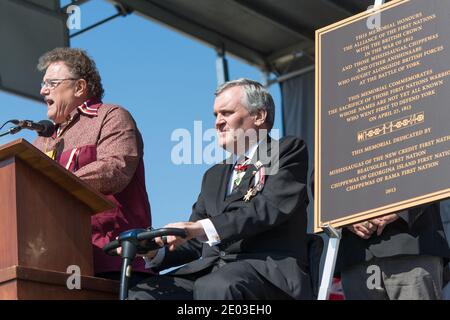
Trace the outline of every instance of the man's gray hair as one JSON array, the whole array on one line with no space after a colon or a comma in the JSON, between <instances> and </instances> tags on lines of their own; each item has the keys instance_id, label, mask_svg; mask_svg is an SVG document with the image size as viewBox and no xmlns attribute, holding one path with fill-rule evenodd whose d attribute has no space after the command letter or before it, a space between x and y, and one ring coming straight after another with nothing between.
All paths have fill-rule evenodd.
<instances>
[{"instance_id":1,"label":"man's gray hair","mask_svg":"<svg viewBox=\"0 0 450 320\"><path fill-rule=\"evenodd\" d=\"M266 110L267 114L265 123L268 125L268 130L272 129L274 123L275 111L275 105L273 99L271 95L266 89L263 85L256 81L244 78L241 79L229 81L219 86L215 92L215 96L219 95L226 90L232 87L236 87L237 86L242 87L245 93L244 98L246 100L241 103L246 107L250 114L255 114L259 110Z\"/></svg>"},{"instance_id":2,"label":"man's gray hair","mask_svg":"<svg viewBox=\"0 0 450 320\"><path fill-rule=\"evenodd\" d=\"M87 83L87 87L90 95L92 97L102 98L104 94L104 90L101 82L101 78L98 71L94 60L90 58L86 52L80 49L63 47L64 48L56 48L46 53L39 58L39 62L37 67L39 71L45 71L50 64L57 62L64 62L68 68L72 76L80 79L84 79Z\"/></svg>"}]
</instances>

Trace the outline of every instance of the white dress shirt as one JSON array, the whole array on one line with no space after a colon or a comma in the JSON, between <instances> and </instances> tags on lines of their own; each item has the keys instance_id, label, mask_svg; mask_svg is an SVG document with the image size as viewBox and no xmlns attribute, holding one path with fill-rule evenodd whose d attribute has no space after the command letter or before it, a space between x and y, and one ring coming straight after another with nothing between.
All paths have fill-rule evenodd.
<instances>
[{"instance_id":1,"label":"white dress shirt","mask_svg":"<svg viewBox=\"0 0 450 320\"><path fill-rule=\"evenodd\" d=\"M197 238L198 240L211 246L219 244L221 240L217 231L210 219L203 219L197 221L201 223L201 224L205 232L206 236L201 238ZM145 263L145 268L149 268L156 267L163 261L165 254L165 248L160 248L154 258L151 259L144 257ZM243 155L239 156L233 155L233 159L234 167L238 161L241 161L245 157L252 159L257 149L260 142L251 146L247 152ZM231 194L233 187L233 181L237 174L235 170L233 170L228 182L227 195ZM255 182L258 181L259 177L255 175Z\"/></svg>"}]
</instances>

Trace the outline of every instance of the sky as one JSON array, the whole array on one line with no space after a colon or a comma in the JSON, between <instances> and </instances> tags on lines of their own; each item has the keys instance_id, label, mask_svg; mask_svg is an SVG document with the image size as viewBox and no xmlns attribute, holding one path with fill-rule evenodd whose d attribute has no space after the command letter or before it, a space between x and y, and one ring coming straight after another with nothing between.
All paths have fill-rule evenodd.
<instances>
[{"instance_id":1,"label":"sky","mask_svg":"<svg viewBox=\"0 0 450 320\"><path fill-rule=\"evenodd\" d=\"M214 128L213 103L217 84L215 64L217 55L213 48L148 19L133 13L125 17L119 17L87 32L71 38L71 47L85 49L96 62L101 75L105 92L104 103L120 104L130 111L135 120L144 140L144 157L147 190L152 210L153 228L159 228L170 222L187 221L199 193L203 174L212 164L206 163L194 164L194 140L199 138L198 133L195 138L194 124L201 124L202 132ZM23 98L0 91L0 124L10 119L27 119L38 121L46 118L46 106L42 103ZM81 6L81 27L84 28L116 13L115 8L108 2L101 0L91 0ZM188 130L192 139L191 164L175 164L171 157L172 151L181 141L170 138L181 129ZM244 77L262 82L262 74L258 69L232 57L227 55L230 79L235 79ZM281 130L280 94L279 85L273 85L270 89L276 103L275 128ZM20 131L17 135L0 138L0 145L23 137L31 143L37 135L33 132ZM203 141L203 147L210 145L212 141ZM63 6L70 1L61 1Z\"/></svg>"}]
</instances>

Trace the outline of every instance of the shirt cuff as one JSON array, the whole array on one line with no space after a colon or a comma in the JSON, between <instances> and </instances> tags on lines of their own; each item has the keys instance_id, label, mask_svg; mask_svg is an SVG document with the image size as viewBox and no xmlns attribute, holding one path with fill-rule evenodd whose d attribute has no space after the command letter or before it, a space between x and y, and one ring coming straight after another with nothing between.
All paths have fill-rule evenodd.
<instances>
[{"instance_id":1,"label":"shirt cuff","mask_svg":"<svg viewBox=\"0 0 450 320\"><path fill-rule=\"evenodd\" d=\"M207 239L203 238L204 239L198 238L199 241L206 243L211 246L218 245L221 241L216 229L210 219L203 219L197 221L201 223L201 224L205 232L206 236Z\"/></svg>"},{"instance_id":2,"label":"shirt cuff","mask_svg":"<svg viewBox=\"0 0 450 320\"><path fill-rule=\"evenodd\" d=\"M165 247L158 249L158 251L156 255L152 258L149 258L145 256L143 257L145 264L145 269L149 269L157 267L161 264L165 256Z\"/></svg>"}]
</instances>

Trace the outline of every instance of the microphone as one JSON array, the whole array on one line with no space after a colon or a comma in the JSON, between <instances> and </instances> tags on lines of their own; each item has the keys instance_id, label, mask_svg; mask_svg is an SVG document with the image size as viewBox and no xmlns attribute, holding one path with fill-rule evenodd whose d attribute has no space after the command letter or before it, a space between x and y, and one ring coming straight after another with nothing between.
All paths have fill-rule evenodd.
<instances>
[{"instance_id":1,"label":"microphone","mask_svg":"<svg viewBox=\"0 0 450 320\"><path fill-rule=\"evenodd\" d=\"M51 121L47 120L42 120L38 122L37 123L30 120L11 120L10 122L14 124L19 128L22 129L26 129L33 130L37 132L39 136L47 137L51 137L55 131L55 126ZM15 131L18 132L19 130Z\"/></svg>"}]
</instances>

